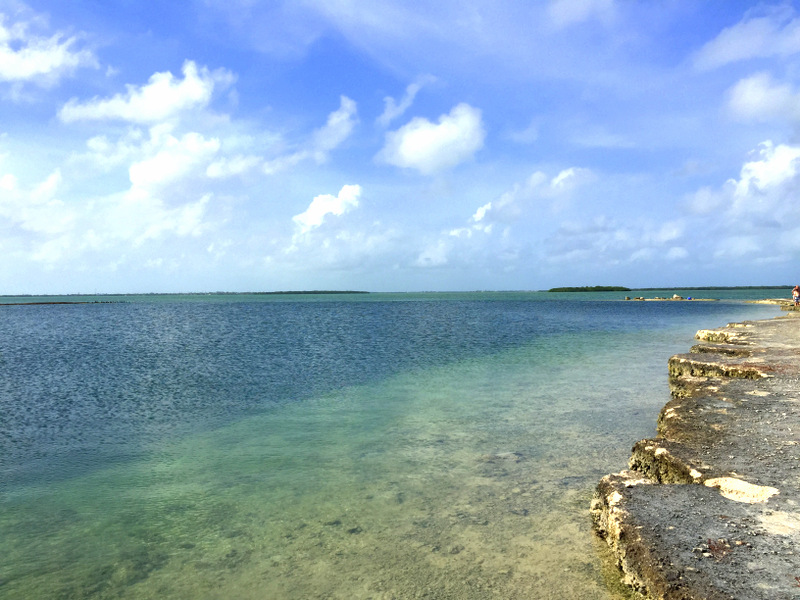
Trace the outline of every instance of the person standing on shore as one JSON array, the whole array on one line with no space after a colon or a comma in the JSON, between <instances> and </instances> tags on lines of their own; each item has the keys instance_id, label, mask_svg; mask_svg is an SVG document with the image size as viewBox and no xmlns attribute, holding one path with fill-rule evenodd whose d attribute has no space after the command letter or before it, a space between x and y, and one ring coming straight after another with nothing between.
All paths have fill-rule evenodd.
<instances>
[{"instance_id":1,"label":"person standing on shore","mask_svg":"<svg viewBox=\"0 0 800 600\"><path fill-rule=\"evenodd\" d=\"M796 285L792 290L792 299L795 306L796 306L800 305L800 286Z\"/></svg>"}]
</instances>

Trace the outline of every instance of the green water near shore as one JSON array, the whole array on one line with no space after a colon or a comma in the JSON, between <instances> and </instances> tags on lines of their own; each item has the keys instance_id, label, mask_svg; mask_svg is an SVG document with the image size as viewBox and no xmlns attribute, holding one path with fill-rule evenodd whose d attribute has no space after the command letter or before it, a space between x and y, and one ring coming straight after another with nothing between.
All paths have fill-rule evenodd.
<instances>
[{"instance_id":1,"label":"green water near shore","mask_svg":"<svg viewBox=\"0 0 800 600\"><path fill-rule=\"evenodd\" d=\"M343 598L610 598L585 511L594 483L605 471L619 467L622 439L609 439L602 427L622 417L646 430L659 399L638 415L619 414L610 403L610 396L638 394L639 390L588 381L600 366L586 340L565 339L553 344L551 363L528 369L532 349L396 377L379 389L367 385L315 399L311 404L280 407L280 421L273 415L257 416L206 434L151 449L152 460L109 468L83 478L19 491L1 520L6 537L0 545L16 565L36 565L34 571L13 573L0 589L10 597L39 598ZM582 389L580 397L564 397L563 390Z\"/></svg>"}]
</instances>

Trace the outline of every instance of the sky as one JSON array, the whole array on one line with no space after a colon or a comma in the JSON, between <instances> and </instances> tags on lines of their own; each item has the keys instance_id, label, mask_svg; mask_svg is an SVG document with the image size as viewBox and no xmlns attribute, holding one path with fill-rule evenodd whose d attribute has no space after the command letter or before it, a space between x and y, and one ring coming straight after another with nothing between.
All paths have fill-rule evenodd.
<instances>
[{"instance_id":1,"label":"sky","mask_svg":"<svg viewBox=\"0 0 800 600\"><path fill-rule=\"evenodd\" d=\"M286 0L186 0L178 3L147 0L0 0L0 294L34 294L320 290L410 291L537 290L558 286L611 285L650 287L795 284L800 275L800 2L573 0Z\"/></svg>"}]
</instances>

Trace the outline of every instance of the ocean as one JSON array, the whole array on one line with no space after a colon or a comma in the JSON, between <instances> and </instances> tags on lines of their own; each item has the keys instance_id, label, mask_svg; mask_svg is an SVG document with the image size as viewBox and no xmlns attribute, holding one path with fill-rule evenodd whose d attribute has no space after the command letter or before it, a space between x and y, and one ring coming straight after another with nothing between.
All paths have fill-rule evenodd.
<instances>
[{"instance_id":1,"label":"ocean","mask_svg":"<svg viewBox=\"0 0 800 600\"><path fill-rule=\"evenodd\" d=\"M623 293L496 292L393 294L116 296L56 298L4 298L0 303L82 299L87 304L0 305L0 599L490 599L627 599L604 545L592 535L588 507L597 480L625 467L633 442L654 435L658 411L668 401L667 358L690 349L696 330L781 315L776 306L747 304L742 300L788 296L788 290L682 290L681 295L721 300L714 302L625 302ZM627 295L672 296L669 290Z\"/></svg>"}]
</instances>

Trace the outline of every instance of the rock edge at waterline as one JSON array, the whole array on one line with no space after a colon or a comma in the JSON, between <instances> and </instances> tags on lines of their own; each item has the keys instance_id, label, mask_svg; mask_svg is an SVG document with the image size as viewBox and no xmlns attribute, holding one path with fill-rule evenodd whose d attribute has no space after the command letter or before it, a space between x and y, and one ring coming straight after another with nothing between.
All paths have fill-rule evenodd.
<instances>
[{"instance_id":1,"label":"rock edge at waterline","mask_svg":"<svg viewBox=\"0 0 800 600\"><path fill-rule=\"evenodd\" d=\"M770 320L730 324L722 329L698 331L696 338L701 341L687 354L676 355L668 361L672 400L660 411L656 438L638 441L633 448L628 470L602 478L590 506L595 528L611 547L625 582L645 598L677 600L703 599L768 600L800 599L800 365L800 312L791 312L786 316Z\"/></svg>"}]
</instances>

